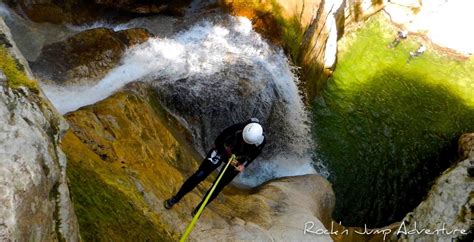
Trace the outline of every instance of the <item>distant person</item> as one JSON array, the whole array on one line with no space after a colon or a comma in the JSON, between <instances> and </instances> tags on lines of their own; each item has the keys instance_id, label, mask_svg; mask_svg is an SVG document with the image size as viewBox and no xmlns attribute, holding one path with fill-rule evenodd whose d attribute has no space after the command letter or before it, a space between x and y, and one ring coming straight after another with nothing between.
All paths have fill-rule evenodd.
<instances>
[{"instance_id":1,"label":"distant person","mask_svg":"<svg viewBox=\"0 0 474 242\"><path fill-rule=\"evenodd\" d=\"M426 51L426 46L422 44L415 52L411 51L409 52L410 56L407 61L408 64L412 59L421 55Z\"/></svg>"},{"instance_id":2,"label":"distant person","mask_svg":"<svg viewBox=\"0 0 474 242\"><path fill-rule=\"evenodd\" d=\"M408 36L408 31L406 30L401 30L397 32L397 36L396 37L389 46L389 48L394 48L398 46L398 45L401 41L402 40L407 38Z\"/></svg>"},{"instance_id":3,"label":"distant person","mask_svg":"<svg viewBox=\"0 0 474 242\"><path fill-rule=\"evenodd\" d=\"M164 207L168 209L172 208L174 204L178 203L186 194L192 190L212 172L222 164L226 164L231 156L235 155L236 159L231 163L232 167L229 167L216 187L208 202L208 204L215 198L224 187L228 184L254 160L261 152L266 142L265 136L262 127L257 118L253 118L245 122L235 124L227 128L220 133L215 140L213 148L209 151L196 172L184 182L179 191L173 196L164 202ZM204 201L210 190L210 188L199 204L194 209L192 213L193 217L197 211Z\"/></svg>"}]
</instances>

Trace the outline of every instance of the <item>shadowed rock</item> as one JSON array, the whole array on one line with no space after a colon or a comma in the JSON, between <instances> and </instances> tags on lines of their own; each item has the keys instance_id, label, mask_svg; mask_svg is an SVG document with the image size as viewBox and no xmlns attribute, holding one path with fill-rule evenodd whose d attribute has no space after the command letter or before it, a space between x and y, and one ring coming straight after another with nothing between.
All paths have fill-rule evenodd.
<instances>
[{"instance_id":1,"label":"shadowed rock","mask_svg":"<svg viewBox=\"0 0 474 242\"><path fill-rule=\"evenodd\" d=\"M141 0L122 0L118 1L106 0L21 0L19 1L9 0L4 1L14 8L20 14L36 22L46 22L58 24L62 23L83 24L105 19L110 20L124 20L129 19L136 15L153 14L159 13L180 16L184 14L185 9L191 1L187 0L172 1L172 0L147 1Z\"/></svg>"}]
</instances>

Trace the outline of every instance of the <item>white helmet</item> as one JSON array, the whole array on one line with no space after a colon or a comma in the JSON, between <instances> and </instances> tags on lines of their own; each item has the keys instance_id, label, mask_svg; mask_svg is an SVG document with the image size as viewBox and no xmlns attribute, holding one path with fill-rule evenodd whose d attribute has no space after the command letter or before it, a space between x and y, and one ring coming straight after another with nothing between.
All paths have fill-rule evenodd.
<instances>
[{"instance_id":1,"label":"white helmet","mask_svg":"<svg viewBox=\"0 0 474 242\"><path fill-rule=\"evenodd\" d=\"M259 145L263 142L264 138L263 133L263 129L261 125L257 123L249 123L244 127L242 135L244 140L247 144Z\"/></svg>"}]
</instances>

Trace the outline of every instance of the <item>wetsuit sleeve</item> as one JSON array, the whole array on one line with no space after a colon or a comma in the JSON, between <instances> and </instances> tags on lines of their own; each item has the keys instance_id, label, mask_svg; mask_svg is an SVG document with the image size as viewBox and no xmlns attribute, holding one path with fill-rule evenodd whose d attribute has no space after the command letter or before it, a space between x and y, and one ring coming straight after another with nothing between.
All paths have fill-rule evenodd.
<instances>
[{"instance_id":1,"label":"wetsuit sleeve","mask_svg":"<svg viewBox=\"0 0 474 242\"><path fill-rule=\"evenodd\" d=\"M225 144L228 139L233 137L237 131L241 128L242 124L240 122L239 124L235 124L226 128L219 134L215 140L214 144L217 150L221 152L223 152L225 149Z\"/></svg>"},{"instance_id":2,"label":"wetsuit sleeve","mask_svg":"<svg viewBox=\"0 0 474 242\"><path fill-rule=\"evenodd\" d=\"M250 154L249 155L244 165L246 167L256 159L261 153L266 143L266 139L265 138L262 144L261 144Z\"/></svg>"}]
</instances>

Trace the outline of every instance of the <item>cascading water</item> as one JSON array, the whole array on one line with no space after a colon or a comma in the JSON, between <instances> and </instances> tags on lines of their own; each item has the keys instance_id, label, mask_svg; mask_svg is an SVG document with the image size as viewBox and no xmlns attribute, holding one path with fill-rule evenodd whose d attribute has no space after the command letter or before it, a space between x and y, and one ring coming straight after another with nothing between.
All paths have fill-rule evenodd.
<instances>
[{"instance_id":1,"label":"cascading water","mask_svg":"<svg viewBox=\"0 0 474 242\"><path fill-rule=\"evenodd\" d=\"M153 84L163 105L185 125L193 133L196 148L202 153L211 147L214 138L225 126L253 117L259 118L263 124L269 141L263 155L252 164L242 176L238 177L238 183L250 186L255 186L273 178L315 173L311 150L313 146L311 137L309 117L299 95L297 84L298 80L282 51L269 45L253 30L250 22L247 18L224 17L220 16L207 19L199 22L189 29L178 33L168 38L155 37L142 44L128 49L120 64L94 85L59 86L43 83L42 87L48 97L61 113L73 111L83 106L92 104L106 98L129 83L137 81L143 81ZM326 169L322 168L317 172L327 175Z\"/></svg>"}]
</instances>

